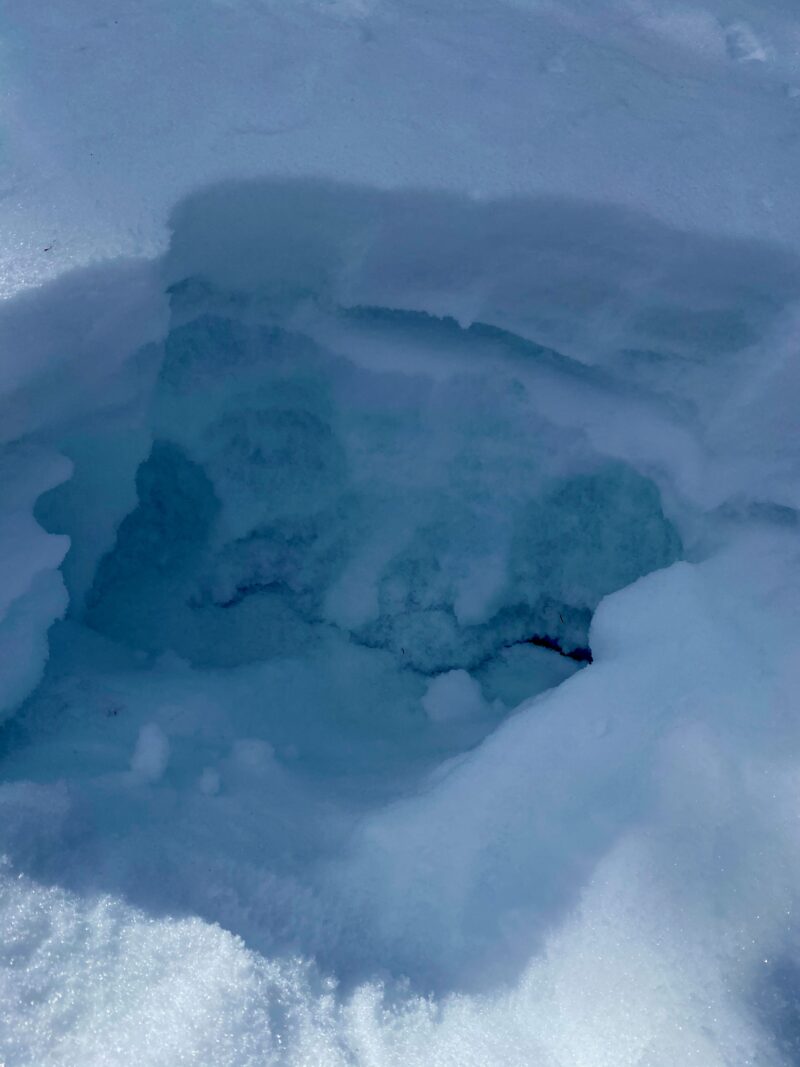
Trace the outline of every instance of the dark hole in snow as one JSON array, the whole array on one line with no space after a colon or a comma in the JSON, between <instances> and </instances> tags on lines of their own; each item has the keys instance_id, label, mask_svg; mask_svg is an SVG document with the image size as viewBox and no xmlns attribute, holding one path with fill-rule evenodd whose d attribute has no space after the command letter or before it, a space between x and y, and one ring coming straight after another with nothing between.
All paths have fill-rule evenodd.
<instances>
[{"instance_id":1,"label":"dark hole in snow","mask_svg":"<svg viewBox=\"0 0 800 1067\"><path fill-rule=\"evenodd\" d=\"M577 662L586 663L592 663L593 659L590 647L579 647L565 650L557 640L545 635L536 635L527 639L527 643L556 652L563 657L571 659Z\"/></svg>"}]
</instances>

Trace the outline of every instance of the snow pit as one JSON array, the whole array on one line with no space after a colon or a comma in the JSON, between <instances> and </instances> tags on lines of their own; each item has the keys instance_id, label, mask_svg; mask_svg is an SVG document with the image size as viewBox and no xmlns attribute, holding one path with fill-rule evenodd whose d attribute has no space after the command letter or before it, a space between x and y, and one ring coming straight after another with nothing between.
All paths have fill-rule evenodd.
<instances>
[{"instance_id":1,"label":"snow pit","mask_svg":"<svg viewBox=\"0 0 800 1067\"><path fill-rule=\"evenodd\" d=\"M228 185L191 197L175 211L170 252L137 268L146 313L130 328L130 352L109 371L114 389L22 383L15 397L38 414L6 451L23 482L7 481L1 534L10 544L3 627L13 652L2 671L2 838L3 998L11 1021L0 1039L5 1064L128 1064L144 1027L151 1035L141 1063L571 1066L778 1063L797 1033L782 1000L795 977L793 803L799 735L784 702L798 676L788 654L797 609L792 485L739 462L732 415L750 410L717 364L747 369L759 336L776 337L798 286L790 261L746 242L736 248L753 291L731 269L731 249L606 207L513 201L481 204L439 194L388 194L303 181ZM99 384L93 354L71 356ZM704 260L704 289L685 269Z\"/></svg>"}]
</instances>

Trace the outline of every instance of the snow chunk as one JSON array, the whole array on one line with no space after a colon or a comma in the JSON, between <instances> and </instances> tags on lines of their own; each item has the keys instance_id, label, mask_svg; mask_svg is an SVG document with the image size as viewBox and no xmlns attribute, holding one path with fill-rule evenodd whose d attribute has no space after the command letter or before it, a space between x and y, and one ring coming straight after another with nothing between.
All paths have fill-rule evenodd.
<instances>
[{"instance_id":1,"label":"snow chunk","mask_svg":"<svg viewBox=\"0 0 800 1067\"><path fill-rule=\"evenodd\" d=\"M131 759L131 769L134 774L151 783L155 783L162 778L169 760L170 748L168 739L161 727L154 723L148 723L141 728L133 755Z\"/></svg>"},{"instance_id":2,"label":"snow chunk","mask_svg":"<svg viewBox=\"0 0 800 1067\"><path fill-rule=\"evenodd\" d=\"M734 60L740 62L766 62L769 57L769 51L763 44L750 25L744 22L736 22L727 27L725 35L728 54Z\"/></svg>"},{"instance_id":3,"label":"snow chunk","mask_svg":"<svg viewBox=\"0 0 800 1067\"><path fill-rule=\"evenodd\" d=\"M433 722L444 723L457 720L478 718L486 713L488 706L483 696L480 684L465 670L457 669L439 675L430 682L422 700L422 705L428 716Z\"/></svg>"},{"instance_id":4,"label":"snow chunk","mask_svg":"<svg viewBox=\"0 0 800 1067\"><path fill-rule=\"evenodd\" d=\"M210 796L216 795L219 791L220 787L220 774L216 769L207 767L202 772L198 781L198 787L201 793Z\"/></svg>"}]
</instances>

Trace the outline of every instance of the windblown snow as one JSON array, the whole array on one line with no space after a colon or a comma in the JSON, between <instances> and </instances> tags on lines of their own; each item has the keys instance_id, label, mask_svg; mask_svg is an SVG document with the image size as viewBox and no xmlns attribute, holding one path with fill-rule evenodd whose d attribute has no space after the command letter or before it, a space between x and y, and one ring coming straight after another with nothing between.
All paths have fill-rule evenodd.
<instances>
[{"instance_id":1,"label":"windblown snow","mask_svg":"<svg viewBox=\"0 0 800 1067\"><path fill-rule=\"evenodd\" d=\"M9 3L2 13L0 404L0 1063L5 1067L318 1067L791 1067L800 1063L800 540L800 210L800 16L787 1L673 5L649 0L489 0L431 5L409 0L178 0Z\"/></svg>"}]
</instances>

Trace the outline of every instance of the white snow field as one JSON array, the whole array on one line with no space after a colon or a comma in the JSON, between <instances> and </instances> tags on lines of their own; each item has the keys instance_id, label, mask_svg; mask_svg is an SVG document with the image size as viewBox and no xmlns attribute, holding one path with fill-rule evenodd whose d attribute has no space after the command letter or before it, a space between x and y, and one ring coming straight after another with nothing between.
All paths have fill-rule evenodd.
<instances>
[{"instance_id":1,"label":"white snow field","mask_svg":"<svg viewBox=\"0 0 800 1067\"><path fill-rule=\"evenodd\" d=\"M790 0L218 0L2 0L0 21L0 1065L18 1067L799 1067L800 1037L800 6Z\"/></svg>"}]
</instances>

